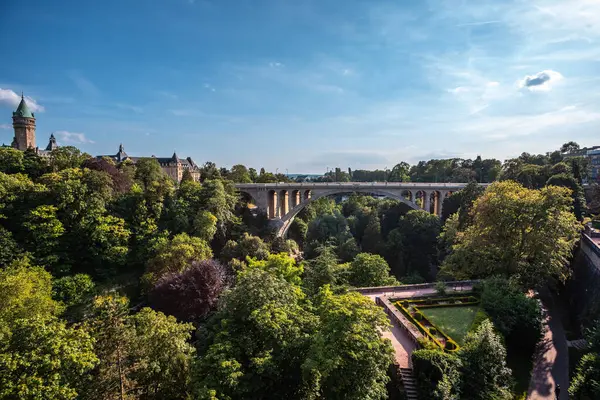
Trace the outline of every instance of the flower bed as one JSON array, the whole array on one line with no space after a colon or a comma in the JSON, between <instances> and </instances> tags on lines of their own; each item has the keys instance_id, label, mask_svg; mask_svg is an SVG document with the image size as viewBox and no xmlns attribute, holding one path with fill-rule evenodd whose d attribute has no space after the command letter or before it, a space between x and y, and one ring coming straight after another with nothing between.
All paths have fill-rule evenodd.
<instances>
[{"instance_id":1,"label":"flower bed","mask_svg":"<svg viewBox=\"0 0 600 400\"><path fill-rule=\"evenodd\" d=\"M393 302L402 313L423 335L427 339L431 341L444 350L448 352L453 352L459 350L459 344L428 319L419 309L422 308L447 307L451 307L470 306L478 304L479 300L473 296L456 296L454 297L428 298L422 299L406 299Z\"/></svg>"}]
</instances>

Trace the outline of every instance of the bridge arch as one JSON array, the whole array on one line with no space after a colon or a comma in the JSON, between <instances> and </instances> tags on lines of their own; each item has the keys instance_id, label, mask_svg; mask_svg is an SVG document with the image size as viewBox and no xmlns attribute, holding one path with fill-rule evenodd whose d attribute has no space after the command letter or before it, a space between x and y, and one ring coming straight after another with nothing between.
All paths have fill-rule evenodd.
<instances>
[{"instance_id":1,"label":"bridge arch","mask_svg":"<svg viewBox=\"0 0 600 400\"><path fill-rule=\"evenodd\" d=\"M306 197L286 214L281 216L281 220L283 223L278 229L277 236L281 237L285 237L296 216L311 203L321 198L348 193L360 193L381 196L397 200L405 204L414 210L420 210L421 208L415 203L410 201L401 193L395 193L379 189L365 188L355 188L349 191L347 187L333 190L313 192L308 190L305 193Z\"/></svg>"}]
</instances>

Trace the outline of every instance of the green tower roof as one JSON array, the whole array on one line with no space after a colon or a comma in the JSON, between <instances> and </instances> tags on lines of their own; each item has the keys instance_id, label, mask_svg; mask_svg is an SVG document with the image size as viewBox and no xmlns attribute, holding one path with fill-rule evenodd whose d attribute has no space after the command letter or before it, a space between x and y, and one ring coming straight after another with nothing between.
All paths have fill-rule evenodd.
<instances>
[{"instance_id":1,"label":"green tower roof","mask_svg":"<svg viewBox=\"0 0 600 400\"><path fill-rule=\"evenodd\" d=\"M30 118L34 118L34 115L29 109L24 98L23 94L22 93L22 97L17 109L14 113L13 111L13 116L16 116Z\"/></svg>"}]
</instances>

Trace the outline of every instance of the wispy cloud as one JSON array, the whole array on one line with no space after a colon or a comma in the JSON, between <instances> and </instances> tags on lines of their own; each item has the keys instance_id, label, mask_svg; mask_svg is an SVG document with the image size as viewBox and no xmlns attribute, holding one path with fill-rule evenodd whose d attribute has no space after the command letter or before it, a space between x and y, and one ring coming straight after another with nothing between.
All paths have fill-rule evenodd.
<instances>
[{"instance_id":1,"label":"wispy cloud","mask_svg":"<svg viewBox=\"0 0 600 400\"><path fill-rule=\"evenodd\" d=\"M68 72L69 77L74 83L80 91L87 95L96 96L100 94L100 91L96 85L91 81L82 75L81 72L74 70Z\"/></svg>"},{"instance_id":2,"label":"wispy cloud","mask_svg":"<svg viewBox=\"0 0 600 400\"><path fill-rule=\"evenodd\" d=\"M21 101L21 96L12 90L8 89L4 89L0 88L0 103L15 109ZM27 104L31 111L36 112L44 112L44 107L39 104L33 99L31 97L25 96L25 100Z\"/></svg>"},{"instance_id":3,"label":"wispy cloud","mask_svg":"<svg viewBox=\"0 0 600 400\"><path fill-rule=\"evenodd\" d=\"M11 128L13 127L7 124L0 124L0 129L5 130L13 129Z\"/></svg>"},{"instance_id":4,"label":"wispy cloud","mask_svg":"<svg viewBox=\"0 0 600 400\"><path fill-rule=\"evenodd\" d=\"M140 114L144 112L144 109L141 107L128 104L118 103L114 105L120 109L128 111L132 111L132 112Z\"/></svg>"},{"instance_id":5,"label":"wispy cloud","mask_svg":"<svg viewBox=\"0 0 600 400\"><path fill-rule=\"evenodd\" d=\"M82 133L78 133L66 131L58 131L54 132L55 135L59 144L67 144L72 145L88 144L96 143L89 139Z\"/></svg>"},{"instance_id":6,"label":"wispy cloud","mask_svg":"<svg viewBox=\"0 0 600 400\"><path fill-rule=\"evenodd\" d=\"M458 27L471 26L477 26L493 24L497 24L502 22L503 21L495 20L491 20L489 21L482 21L463 23L455 25Z\"/></svg>"}]
</instances>

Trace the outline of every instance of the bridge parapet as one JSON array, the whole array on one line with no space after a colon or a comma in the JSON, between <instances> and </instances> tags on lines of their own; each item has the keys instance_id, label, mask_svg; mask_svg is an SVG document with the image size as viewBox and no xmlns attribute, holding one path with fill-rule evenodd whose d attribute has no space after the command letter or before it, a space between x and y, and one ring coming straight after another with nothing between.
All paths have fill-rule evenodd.
<instances>
[{"instance_id":1,"label":"bridge parapet","mask_svg":"<svg viewBox=\"0 0 600 400\"><path fill-rule=\"evenodd\" d=\"M235 185L238 190L252 197L256 206L267 214L270 219L278 221L278 236L285 236L295 216L310 203L318 198L347 193L360 193L377 195L392 198L400 201L413 209L423 209L436 215L442 215L443 200L454 192L463 189L468 183L432 183L410 182L335 182L331 183L243 183ZM479 184L485 186L490 184Z\"/></svg>"}]
</instances>

